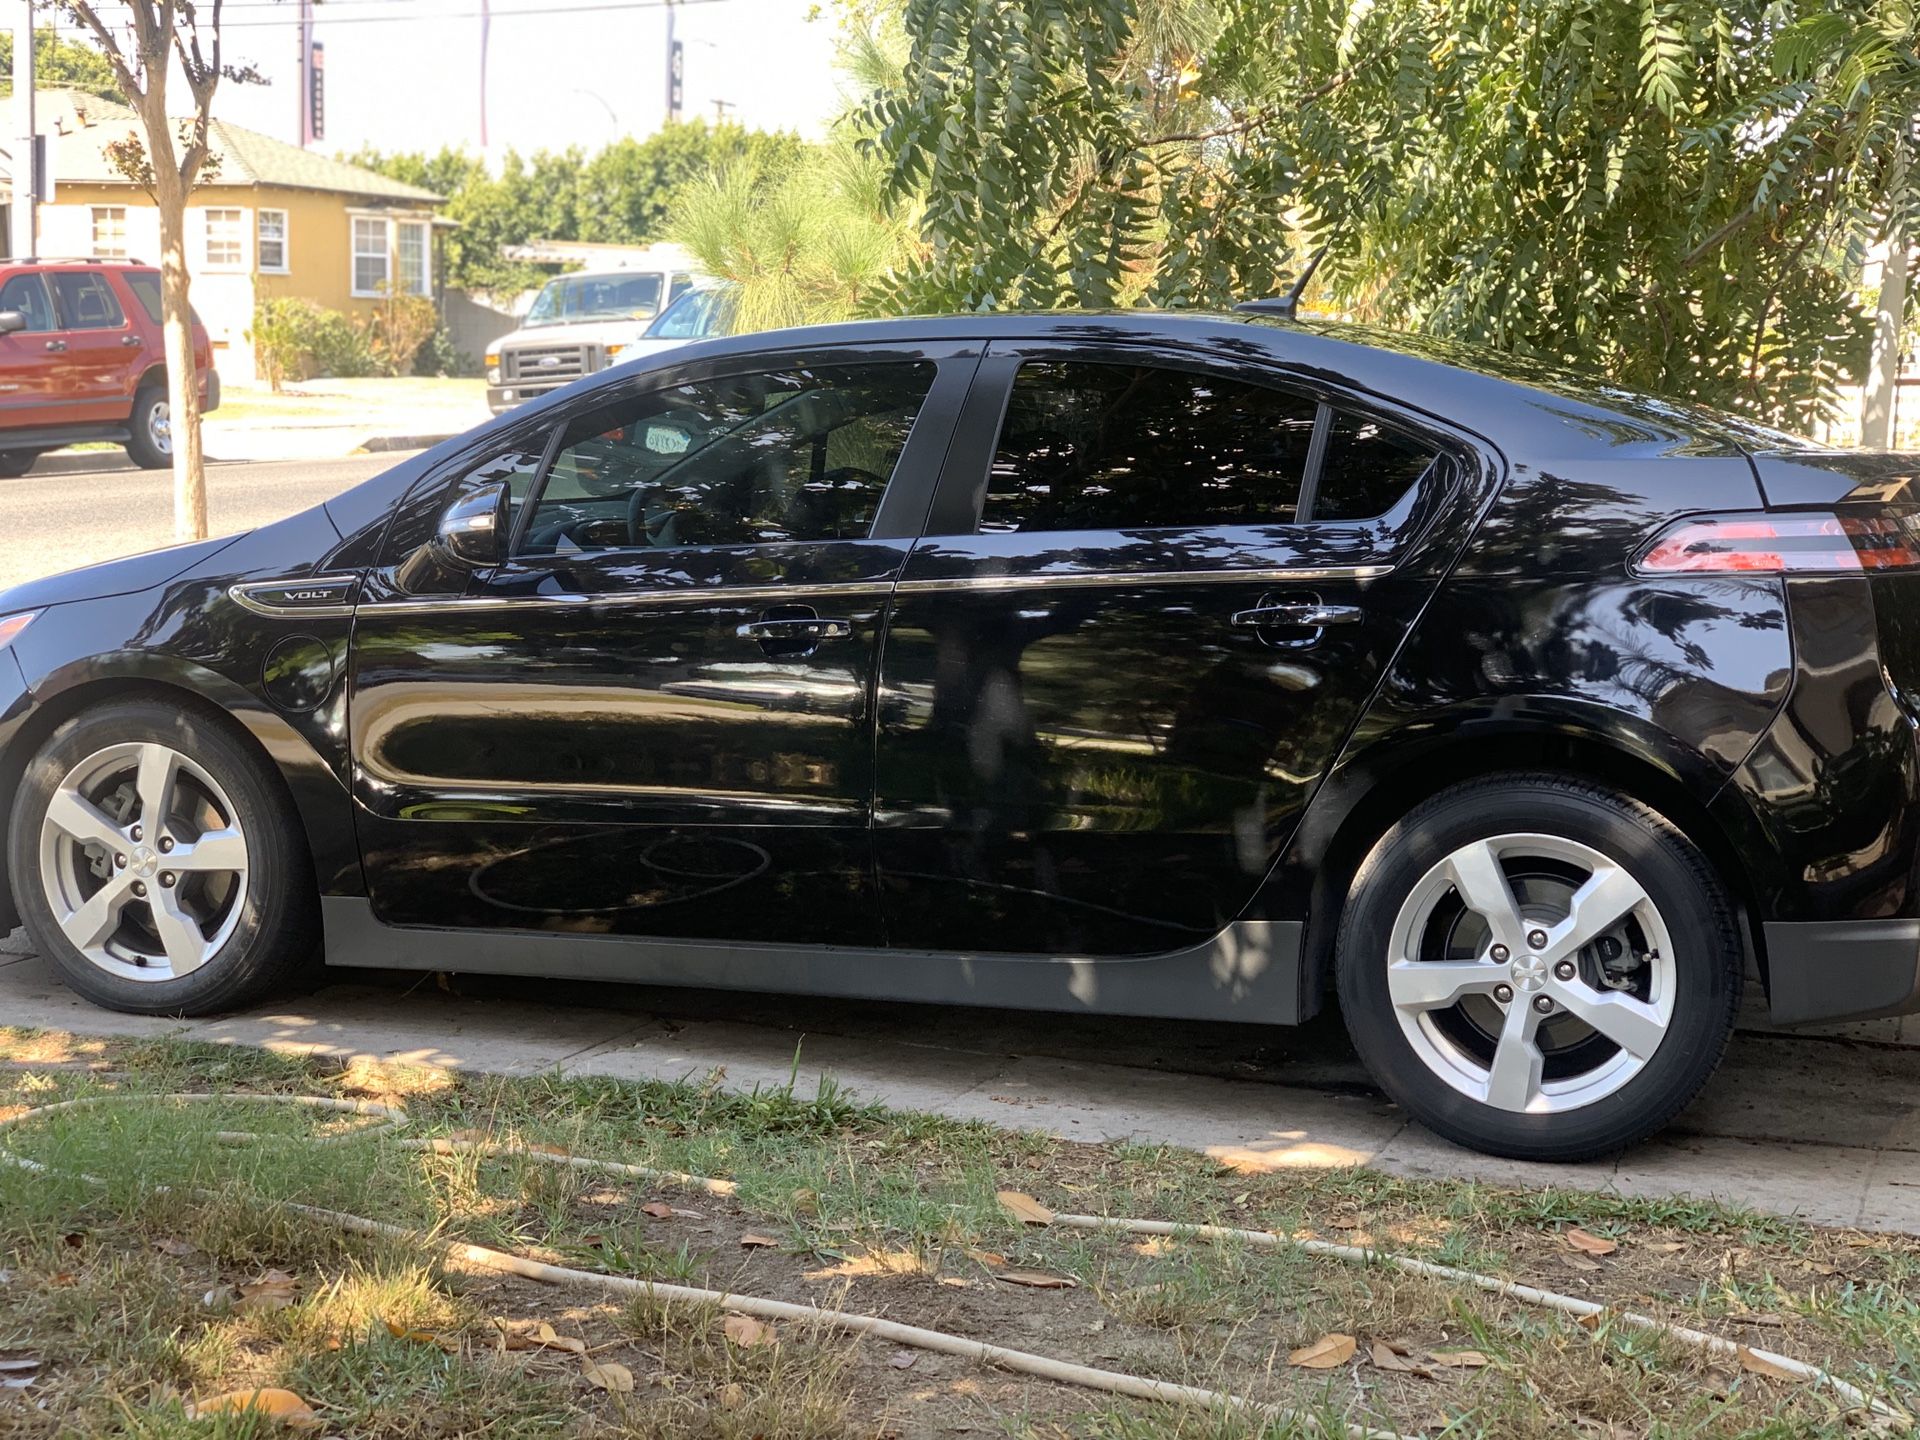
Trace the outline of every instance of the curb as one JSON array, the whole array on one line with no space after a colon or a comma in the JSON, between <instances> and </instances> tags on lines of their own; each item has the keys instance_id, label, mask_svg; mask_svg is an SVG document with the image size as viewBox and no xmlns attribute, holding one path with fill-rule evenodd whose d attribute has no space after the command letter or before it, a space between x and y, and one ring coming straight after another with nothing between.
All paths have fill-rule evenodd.
<instances>
[{"instance_id":1,"label":"curb","mask_svg":"<svg viewBox=\"0 0 1920 1440\"><path fill-rule=\"evenodd\" d=\"M126 455L124 450L117 448L111 452L55 452L43 454L24 478L101 471L131 473L141 471Z\"/></svg>"}]
</instances>

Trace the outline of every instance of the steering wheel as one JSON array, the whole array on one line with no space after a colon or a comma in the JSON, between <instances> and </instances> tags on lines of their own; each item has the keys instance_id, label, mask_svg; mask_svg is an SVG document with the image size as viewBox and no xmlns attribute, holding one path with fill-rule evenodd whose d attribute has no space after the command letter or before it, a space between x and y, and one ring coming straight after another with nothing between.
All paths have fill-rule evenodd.
<instances>
[{"instance_id":1,"label":"steering wheel","mask_svg":"<svg viewBox=\"0 0 1920 1440\"><path fill-rule=\"evenodd\" d=\"M679 511L659 502L659 490L643 485L635 489L629 497L626 517L629 544L634 547L666 548L679 544Z\"/></svg>"}]
</instances>

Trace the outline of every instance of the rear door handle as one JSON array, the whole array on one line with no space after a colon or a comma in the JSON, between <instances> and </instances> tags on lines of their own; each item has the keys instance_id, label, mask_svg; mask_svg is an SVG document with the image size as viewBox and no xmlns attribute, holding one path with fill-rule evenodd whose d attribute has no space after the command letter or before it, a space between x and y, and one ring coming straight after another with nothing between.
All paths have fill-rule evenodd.
<instances>
[{"instance_id":1,"label":"rear door handle","mask_svg":"<svg viewBox=\"0 0 1920 1440\"><path fill-rule=\"evenodd\" d=\"M130 348L138 348L142 346L143 342L139 335L129 334L122 337L120 342L122 346Z\"/></svg>"},{"instance_id":2,"label":"rear door handle","mask_svg":"<svg viewBox=\"0 0 1920 1440\"><path fill-rule=\"evenodd\" d=\"M1293 602L1266 605L1233 613L1231 617L1232 626L1251 628L1286 627L1318 628L1329 625L1361 623L1366 616L1362 607L1322 604L1315 602Z\"/></svg>"}]
</instances>

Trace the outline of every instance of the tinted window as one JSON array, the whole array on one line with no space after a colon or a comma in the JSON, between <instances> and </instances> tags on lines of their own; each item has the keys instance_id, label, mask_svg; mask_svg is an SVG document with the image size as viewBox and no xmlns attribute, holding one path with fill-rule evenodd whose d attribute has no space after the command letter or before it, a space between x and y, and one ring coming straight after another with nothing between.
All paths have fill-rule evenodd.
<instances>
[{"instance_id":1,"label":"tinted window","mask_svg":"<svg viewBox=\"0 0 1920 1440\"><path fill-rule=\"evenodd\" d=\"M1336 412L1310 511L1315 520L1344 520L1370 518L1387 513L1433 462L1435 451L1366 417Z\"/></svg>"},{"instance_id":2,"label":"tinted window","mask_svg":"<svg viewBox=\"0 0 1920 1440\"><path fill-rule=\"evenodd\" d=\"M153 271L129 271L124 274L124 278L150 319L155 324L162 324L163 310L161 279L158 273Z\"/></svg>"},{"instance_id":3,"label":"tinted window","mask_svg":"<svg viewBox=\"0 0 1920 1440\"><path fill-rule=\"evenodd\" d=\"M934 366L922 363L781 370L684 384L634 397L583 416L569 425L521 545L526 552L549 553L610 546L658 547L768 543L865 537L934 377Z\"/></svg>"},{"instance_id":4,"label":"tinted window","mask_svg":"<svg viewBox=\"0 0 1920 1440\"><path fill-rule=\"evenodd\" d=\"M60 313L68 329L114 328L123 324L122 312L105 279L96 272L55 271L51 275Z\"/></svg>"},{"instance_id":5,"label":"tinted window","mask_svg":"<svg viewBox=\"0 0 1920 1440\"><path fill-rule=\"evenodd\" d=\"M55 328L54 315L49 295L40 277L34 273L13 276L0 289L0 310L15 310L23 314L27 321L25 328L28 332L49 331Z\"/></svg>"},{"instance_id":6,"label":"tinted window","mask_svg":"<svg viewBox=\"0 0 1920 1440\"><path fill-rule=\"evenodd\" d=\"M718 299L717 290L689 291L673 303L650 324L644 334L651 338L693 339L707 336L715 332L713 321Z\"/></svg>"},{"instance_id":7,"label":"tinted window","mask_svg":"<svg viewBox=\"0 0 1920 1440\"><path fill-rule=\"evenodd\" d=\"M980 529L995 532L1287 523L1295 518L1317 407L1306 398L1197 371L1086 362L1024 364L1017 374L991 475Z\"/></svg>"}]
</instances>

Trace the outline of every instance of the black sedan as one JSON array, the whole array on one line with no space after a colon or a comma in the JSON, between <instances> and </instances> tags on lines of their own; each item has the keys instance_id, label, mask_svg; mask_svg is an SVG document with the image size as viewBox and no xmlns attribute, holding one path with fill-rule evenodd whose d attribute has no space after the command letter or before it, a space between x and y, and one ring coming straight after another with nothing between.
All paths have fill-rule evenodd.
<instances>
[{"instance_id":1,"label":"black sedan","mask_svg":"<svg viewBox=\"0 0 1920 1440\"><path fill-rule=\"evenodd\" d=\"M0 930L19 917L75 990L107 1007L169 1015L234 1007L311 963L576 977L1288 1025L1337 997L1361 1054L1393 1097L1445 1136L1501 1154L1573 1159L1616 1150L1668 1122L1712 1074L1751 970L1784 1024L1920 1009L1920 491L1905 457L1835 452L1653 398L1363 332L1247 317L1070 315L893 321L702 342L598 375L419 456L325 505L252 533L100 565L0 594L0 791L10 802Z\"/></svg>"}]
</instances>

